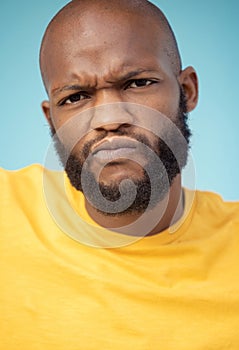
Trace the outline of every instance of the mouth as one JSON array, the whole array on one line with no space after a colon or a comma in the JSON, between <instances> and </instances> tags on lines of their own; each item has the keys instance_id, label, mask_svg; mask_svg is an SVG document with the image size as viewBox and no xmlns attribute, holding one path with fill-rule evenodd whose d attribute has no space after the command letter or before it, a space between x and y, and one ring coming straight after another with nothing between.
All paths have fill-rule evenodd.
<instances>
[{"instance_id":1,"label":"mouth","mask_svg":"<svg viewBox=\"0 0 239 350\"><path fill-rule=\"evenodd\" d=\"M121 136L122 137L113 137L105 139L101 141L93 147L92 151L92 155L95 159L105 161L110 161L115 160L121 158L127 158L130 154L134 153L138 150L139 146L137 141L130 138Z\"/></svg>"}]
</instances>

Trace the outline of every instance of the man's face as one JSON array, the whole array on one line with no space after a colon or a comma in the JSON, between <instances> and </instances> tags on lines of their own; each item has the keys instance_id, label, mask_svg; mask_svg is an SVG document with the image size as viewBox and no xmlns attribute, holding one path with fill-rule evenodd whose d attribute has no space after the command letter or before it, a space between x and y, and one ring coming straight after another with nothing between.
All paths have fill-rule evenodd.
<instances>
[{"instance_id":1,"label":"man's face","mask_svg":"<svg viewBox=\"0 0 239 350\"><path fill-rule=\"evenodd\" d=\"M185 122L186 105L184 96L165 50L165 35L153 22L151 26L136 16L126 17L120 13L113 15L98 16L88 13L87 17L82 17L79 24L76 20L52 34L52 45L47 66L47 85L49 93L50 104L43 107L51 126L52 132L62 129L66 122L77 115L84 137L79 137L79 141L72 150L69 160L66 164L66 170L71 181L76 188L81 189L79 171L89 154L94 154L87 167L90 179L94 180L99 169L107 162L107 166L103 167L99 178L102 188L112 188L113 193L122 180L129 178L138 184L145 180L145 167L149 166L149 160L134 143L135 140L147 145L159 155L165 158L165 163L172 161L172 156L164 146L150 130L150 126L145 128L140 127L142 115L131 113L126 108L122 107L117 111L113 108L106 113L98 112L99 107L106 104L117 106L119 102L127 104L136 104L148 107L161 113L171 119L179 128L187 139L190 133ZM66 137L64 142L56 139L57 147L61 154L67 142ZM170 185L179 170L176 164L177 169L173 169L173 174L169 180ZM87 110L94 108L94 112L84 119ZM136 160L127 159L127 155L133 152ZM182 157L186 159L184 148ZM68 134L69 140L72 135Z\"/></svg>"}]
</instances>

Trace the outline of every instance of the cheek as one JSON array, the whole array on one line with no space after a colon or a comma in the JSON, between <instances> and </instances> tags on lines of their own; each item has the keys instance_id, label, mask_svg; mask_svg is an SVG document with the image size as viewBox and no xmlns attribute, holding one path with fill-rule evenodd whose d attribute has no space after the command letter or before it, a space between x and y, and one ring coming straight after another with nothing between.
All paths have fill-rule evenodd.
<instances>
[{"instance_id":1,"label":"cheek","mask_svg":"<svg viewBox=\"0 0 239 350\"><path fill-rule=\"evenodd\" d=\"M75 145L72 149L71 152L71 154L82 160L84 158L83 153L84 145L85 147L86 143L83 138L82 140L81 140L77 143Z\"/></svg>"},{"instance_id":2,"label":"cheek","mask_svg":"<svg viewBox=\"0 0 239 350\"><path fill-rule=\"evenodd\" d=\"M82 120L82 116L79 116L79 113L53 113L52 122L53 126L57 133L58 137L68 150L73 150L73 152L82 148L85 143L85 139L87 139L88 127L88 123L86 119Z\"/></svg>"},{"instance_id":3,"label":"cheek","mask_svg":"<svg viewBox=\"0 0 239 350\"><path fill-rule=\"evenodd\" d=\"M163 115L171 119L175 119L174 118L177 113L179 104L180 96L180 90L176 78L173 77L173 78L163 82L162 83L154 94L153 94L147 98L145 105L159 112Z\"/></svg>"}]
</instances>

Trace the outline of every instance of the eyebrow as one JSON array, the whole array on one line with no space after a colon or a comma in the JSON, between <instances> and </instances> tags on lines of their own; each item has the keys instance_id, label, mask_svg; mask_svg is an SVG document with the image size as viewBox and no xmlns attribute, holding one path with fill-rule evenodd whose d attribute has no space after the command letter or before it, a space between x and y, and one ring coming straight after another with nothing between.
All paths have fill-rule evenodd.
<instances>
[{"instance_id":1,"label":"eyebrow","mask_svg":"<svg viewBox=\"0 0 239 350\"><path fill-rule=\"evenodd\" d=\"M119 82L127 80L136 76L143 73L152 73L154 72L155 74L155 70L151 69L146 69L140 68L142 69L136 69L138 70L131 71L125 74L124 74L117 78L117 81L119 81ZM107 82L111 83L115 81L116 79L111 79L113 80L107 80Z\"/></svg>"},{"instance_id":2,"label":"eyebrow","mask_svg":"<svg viewBox=\"0 0 239 350\"><path fill-rule=\"evenodd\" d=\"M119 82L125 81L138 75L144 73L155 73L155 70L151 69L139 69L132 71L125 74L115 79L110 80L106 80L107 83L112 83L116 81ZM85 85L75 84L71 84L73 85L66 85L62 87L58 88L56 88L51 91L53 95L57 95L62 92L67 91L74 91L85 90L90 88L90 86L89 84Z\"/></svg>"},{"instance_id":3,"label":"eyebrow","mask_svg":"<svg viewBox=\"0 0 239 350\"><path fill-rule=\"evenodd\" d=\"M68 90L73 91L71 90L76 91L83 90L87 87L85 85L85 87L81 85L77 84L73 84L75 85L68 85L58 88L56 88L51 91L53 95L56 95L60 93L66 91L70 91Z\"/></svg>"}]
</instances>

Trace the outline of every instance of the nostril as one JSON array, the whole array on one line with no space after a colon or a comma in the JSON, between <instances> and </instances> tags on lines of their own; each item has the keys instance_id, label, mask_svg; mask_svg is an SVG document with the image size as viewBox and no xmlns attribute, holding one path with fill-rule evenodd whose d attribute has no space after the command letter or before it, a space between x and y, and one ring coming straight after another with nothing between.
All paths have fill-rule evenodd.
<instances>
[{"instance_id":1,"label":"nostril","mask_svg":"<svg viewBox=\"0 0 239 350\"><path fill-rule=\"evenodd\" d=\"M101 130L114 131L119 129L123 126L126 127L130 125L131 124L125 123L102 123L97 125L96 126L95 124L94 129Z\"/></svg>"},{"instance_id":2,"label":"nostril","mask_svg":"<svg viewBox=\"0 0 239 350\"><path fill-rule=\"evenodd\" d=\"M123 110L115 110L115 108L110 108L105 106L103 109L101 106L101 108L97 110L96 109L94 114L92 115L90 125L92 129L97 129L114 130L118 129L120 126L125 125L123 126L132 125L133 123L133 119L132 115Z\"/></svg>"}]
</instances>

